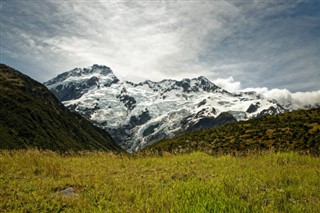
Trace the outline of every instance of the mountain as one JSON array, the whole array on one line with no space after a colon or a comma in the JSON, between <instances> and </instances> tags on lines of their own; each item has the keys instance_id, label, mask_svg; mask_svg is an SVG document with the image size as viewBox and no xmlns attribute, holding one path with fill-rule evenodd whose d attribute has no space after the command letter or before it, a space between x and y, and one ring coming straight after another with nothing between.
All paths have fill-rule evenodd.
<instances>
[{"instance_id":1,"label":"mountain","mask_svg":"<svg viewBox=\"0 0 320 213\"><path fill-rule=\"evenodd\" d=\"M285 112L284 108L274 100L268 100L253 92L246 92L234 94L224 90L211 82L203 76L191 79L184 79L180 81L167 79L159 82L147 81L136 83L119 80L108 66L94 65L87 68L77 68L61 74L54 78L44 83L62 103L71 110L79 113L96 125L110 132L116 142L129 152L134 152L162 139L172 137L193 130L213 127L232 122L251 119Z\"/></svg>"},{"instance_id":2,"label":"mountain","mask_svg":"<svg viewBox=\"0 0 320 213\"><path fill-rule=\"evenodd\" d=\"M0 149L7 149L34 148L63 151L72 150L102 150L121 151L122 149L116 144L107 132L95 126L79 115L71 112L43 85L35 81L29 77L10 67L4 64L0 64L0 101L1 105L0 112Z\"/></svg>"},{"instance_id":3,"label":"mountain","mask_svg":"<svg viewBox=\"0 0 320 213\"><path fill-rule=\"evenodd\" d=\"M211 154L238 154L242 152L267 150L272 149L276 151L296 151L304 153L309 153L320 156L320 109L299 110L276 115L262 117L262 118L238 122L215 128L198 130L173 138L160 141L146 148L141 152L150 153L160 153L166 152L179 154L184 153L188 153L196 151L202 151Z\"/></svg>"}]
</instances>

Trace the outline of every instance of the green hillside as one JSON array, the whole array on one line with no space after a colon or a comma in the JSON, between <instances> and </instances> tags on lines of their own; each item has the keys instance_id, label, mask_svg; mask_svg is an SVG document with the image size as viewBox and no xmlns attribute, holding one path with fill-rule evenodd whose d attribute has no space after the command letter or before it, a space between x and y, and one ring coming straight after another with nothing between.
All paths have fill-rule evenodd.
<instances>
[{"instance_id":1,"label":"green hillside","mask_svg":"<svg viewBox=\"0 0 320 213\"><path fill-rule=\"evenodd\" d=\"M34 148L46 149L62 151L71 150L109 150L118 151L122 150L119 146L115 144L110 136L105 131L94 126L79 115L72 113L60 103L46 87L14 69L3 64L0 64L0 101L1 105L0 112L0 149L9 149Z\"/></svg>"},{"instance_id":2,"label":"green hillside","mask_svg":"<svg viewBox=\"0 0 320 213\"><path fill-rule=\"evenodd\" d=\"M320 109L312 109L310 110L300 110L273 116L267 116L259 119L255 119L247 121L230 124L216 128L206 129L191 132L181 136L161 141L146 148L143 152L157 152L161 153L165 151L172 153L189 153L195 151L202 151L210 154L229 153L238 153L247 152L252 150L256 151L273 149L276 151L295 151L320 155Z\"/></svg>"}]
</instances>

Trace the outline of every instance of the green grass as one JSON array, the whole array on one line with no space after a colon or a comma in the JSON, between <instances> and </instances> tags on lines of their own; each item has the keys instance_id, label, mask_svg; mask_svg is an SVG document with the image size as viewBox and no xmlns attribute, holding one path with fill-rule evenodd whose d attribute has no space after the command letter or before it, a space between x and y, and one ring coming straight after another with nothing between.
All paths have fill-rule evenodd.
<instances>
[{"instance_id":1,"label":"green grass","mask_svg":"<svg viewBox=\"0 0 320 213\"><path fill-rule=\"evenodd\" d=\"M237 157L229 155L217 156L212 156L199 152L182 155L173 155L165 152L162 156L142 156L116 155L104 152L87 152L61 155L54 152L33 150L26 150L22 151L0 151L0 212L155 212L320 212L320 158L291 152L287 153L275 153L271 152L255 153L245 156ZM76 196L66 197L58 192L71 186L75 191Z\"/></svg>"}]
</instances>

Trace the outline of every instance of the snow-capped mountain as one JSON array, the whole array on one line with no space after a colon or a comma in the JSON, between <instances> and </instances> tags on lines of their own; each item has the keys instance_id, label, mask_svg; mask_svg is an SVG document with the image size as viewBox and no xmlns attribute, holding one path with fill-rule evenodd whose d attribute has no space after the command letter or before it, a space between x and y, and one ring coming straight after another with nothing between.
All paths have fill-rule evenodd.
<instances>
[{"instance_id":1,"label":"snow-capped mountain","mask_svg":"<svg viewBox=\"0 0 320 213\"><path fill-rule=\"evenodd\" d=\"M231 122L259 117L266 115L282 113L286 110L275 101L265 99L254 92L249 92L234 94L230 93L215 85L203 76L191 79L184 79L180 81L172 80L163 80L159 82L145 81L138 84L126 81L122 81L117 78L109 67L97 65L94 65L88 68L77 68L59 75L45 83L45 84L56 96L65 105L72 110L78 112L98 126L108 131L121 146L130 152L136 151L159 140L173 136L191 130L216 126Z\"/></svg>"}]
</instances>

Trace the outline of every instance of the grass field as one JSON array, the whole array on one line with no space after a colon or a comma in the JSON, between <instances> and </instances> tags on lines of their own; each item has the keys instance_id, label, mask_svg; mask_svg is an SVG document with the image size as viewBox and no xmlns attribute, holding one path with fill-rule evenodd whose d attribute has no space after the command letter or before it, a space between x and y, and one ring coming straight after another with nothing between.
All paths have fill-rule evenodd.
<instances>
[{"instance_id":1,"label":"grass field","mask_svg":"<svg viewBox=\"0 0 320 213\"><path fill-rule=\"evenodd\" d=\"M277 153L269 152L236 157L228 155L215 157L199 152L182 155L171 155L142 157L125 155L119 156L110 153L96 152L62 155L48 151L29 150L25 151L0 151L0 212L149 212L320 212L320 158L292 153Z\"/></svg>"}]
</instances>

